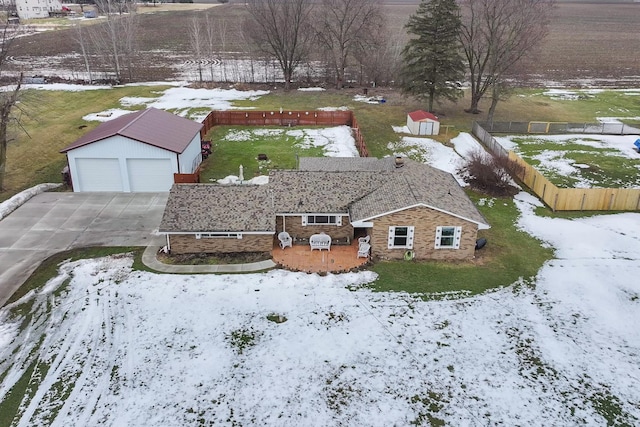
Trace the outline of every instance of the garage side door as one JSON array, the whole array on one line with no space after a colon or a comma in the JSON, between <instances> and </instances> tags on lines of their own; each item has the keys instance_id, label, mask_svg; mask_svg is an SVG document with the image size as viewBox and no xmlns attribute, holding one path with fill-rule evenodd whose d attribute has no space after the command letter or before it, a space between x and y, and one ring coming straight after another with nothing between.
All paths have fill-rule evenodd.
<instances>
[{"instance_id":1,"label":"garage side door","mask_svg":"<svg viewBox=\"0 0 640 427\"><path fill-rule=\"evenodd\" d=\"M164 192L169 191L173 183L173 171L170 159L127 159L127 164L130 186L132 192Z\"/></svg>"},{"instance_id":2,"label":"garage side door","mask_svg":"<svg viewBox=\"0 0 640 427\"><path fill-rule=\"evenodd\" d=\"M77 191L87 192L96 191L110 191L119 192L123 191L123 185L119 159L115 158L76 158L76 163L78 182L73 184L77 186Z\"/></svg>"}]
</instances>

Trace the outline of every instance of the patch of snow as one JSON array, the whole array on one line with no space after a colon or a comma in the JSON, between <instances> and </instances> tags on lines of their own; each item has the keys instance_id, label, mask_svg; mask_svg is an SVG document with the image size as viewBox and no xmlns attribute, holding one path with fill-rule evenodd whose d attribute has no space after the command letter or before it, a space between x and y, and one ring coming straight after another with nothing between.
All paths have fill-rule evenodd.
<instances>
[{"instance_id":1,"label":"patch of snow","mask_svg":"<svg viewBox=\"0 0 640 427\"><path fill-rule=\"evenodd\" d=\"M575 91L570 90L558 89L550 89L542 93L547 96L555 100L577 100L584 96Z\"/></svg>"},{"instance_id":2,"label":"patch of snow","mask_svg":"<svg viewBox=\"0 0 640 427\"><path fill-rule=\"evenodd\" d=\"M299 144L302 148L321 147L324 149L324 155L328 157L358 157L359 155L355 144L355 140L352 134L352 129L348 126L338 126L334 127L317 129L303 129L287 130L285 135L293 136L297 138L303 137L303 142Z\"/></svg>"},{"instance_id":3,"label":"patch of snow","mask_svg":"<svg viewBox=\"0 0 640 427\"><path fill-rule=\"evenodd\" d=\"M217 184L232 185L262 185L267 184L269 179L268 176L259 176L252 178L248 180L243 180L241 181L239 177L234 175L230 175L224 178L216 180Z\"/></svg>"},{"instance_id":4,"label":"patch of snow","mask_svg":"<svg viewBox=\"0 0 640 427\"><path fill-rule=\"evenodd\" d=\"M63 91L76 92L84 91L103 90L107 90L112 89L112 86L102 85L84 85L74 84L52 83L47 83L43 84L24 84L21 86L21 90L26 90L30 89L35 90ZM6 86L0 86L0 91L10 91L15 89L15 85L10 85Z\"/></svg>"},{"instance_id":5,"label":"patch of snow","mask_svg":"<svg viewBox=\"0 0 640 427\"><path fill-rule=\"evenodd\" d=\"M345 106L342 106L338 107L322 107L318 108L318 110L323 111L349 111L349 107Z\"/></svg>"},{"instance_id":6,"label":"patch of snow","mask_svg":"<svg viewBox=\"0 0 640 427\"><path fill-rule=\"evenodd\" d=\"M372 97L361 95L356 95L353 97L353 101L360 102L362 102L370 104L380 104L380 97Z\"/></svg>"},{"instance_id":7,"label":"patch of snow","mask_svg":"<svg viewBox=\"0 0 640 427\"><path fill-rule=\"evenodd\" d=\"M88 121L95 121L106 122L114 119L121 116L135 112L135 111L131 110L117 109L108 109L110 110L105 110L98 113L93 113L83 116L83 120Z\"/></svg>"},{"instance_id":8,"label":"patch of snow","mask_svg":"<svg viewBox=\"0 0 640 427\"><path fill-rule=\"evenodd\" d=\"M411 134L411 132L407 126L405 125L403 126L392 126L393 131L396 133Z\"/></svg>"},{"instance_id":9,"label":"patch of snow","mask_svg":"<svg viewBox=\"0 0 640 427\"><path fill-rule=\"evenodd\" d=\"M309 87L305 88L299 88L297 89L298 91L309 92L325 91L327 89L320 87Z\"/></svg>"},{"instance_id":10,"label":"patch of snow","mask_svg":"<svg viewBox=\"0 0 640 427\"><path fill-rule=\"evenodd\" d=\"M399 143L391 145L389 148L395 151L395 154L403 154L417 161L428 164L444 171L451 173L456 179L459 184L463 186L467 185L462 177L457 171L463 163L462 157L453 149L439 142L429 138L417 137L403 137Z\"/></svg>"},{"instance_id":11,"label":"patch of snow","mask_svg":"<svg viewBox=\"0 0 640 427\"><path fill-rule=\"evenodd\" d=\"M465 132L461 132L460 134L451 140L451 142L454 146L456 152L464 159L468 159L472 153L477 152L484 152L486 151L482 145L470 134Z\"/></svg>"},{"instance_id":12,"label":"patch of snow","mask_svg":"<svg viewBox=\"0 0 640 427\"><path fill-rule=\"evenodd\" d=\"M144 105L144 108L152 107L165 110L174 110L180 115L186 116L189 110L199 108L206 108L214 110L226 110L233 109L232 101L251 99L265 95L270 91L261 91L257 90L247 91L241 91L234 89L198 89L183 87L174 87L160 92L160 96L156 98L147 98L125 97L120 100L123 106L132 105Z\"/></svg>"}]
</instances>

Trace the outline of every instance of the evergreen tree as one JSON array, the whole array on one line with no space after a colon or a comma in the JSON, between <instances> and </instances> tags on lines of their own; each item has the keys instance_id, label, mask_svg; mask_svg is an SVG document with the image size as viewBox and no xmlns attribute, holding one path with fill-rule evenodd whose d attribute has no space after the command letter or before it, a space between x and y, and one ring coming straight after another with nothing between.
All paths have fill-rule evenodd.
<instances>
[{"instance_id":1,"label":"evergreen tree","mask_svg":"<svg viewBox=\"0 0 640 427\"><path fill-rule=\"evenodd\" d=\"M464 77L464 65L459 38L459 33L461 25L458 6L455 0L422 0L416 13L412 15L405 27L411 37L402 53L403 61L402 82L403 90L428 101L428 110L432 112L434 101L443 98L455 101L463 94L459 84Z\"/></svg>"}]
</instances>

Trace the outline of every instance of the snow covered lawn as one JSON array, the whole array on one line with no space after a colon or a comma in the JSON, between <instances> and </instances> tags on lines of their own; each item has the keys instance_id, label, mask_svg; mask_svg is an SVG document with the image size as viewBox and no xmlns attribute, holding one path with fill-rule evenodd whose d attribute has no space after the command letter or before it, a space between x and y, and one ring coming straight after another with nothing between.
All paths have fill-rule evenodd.
<instances>
[{"instance_id":1,"label":"snow covered lawn","mask_svg":"<svg viewBox=\"0 0 640 427\"><path fill-rule=\"evenodd\" d=\"M161 275L131 270L131 257L123 256L66 263L45 288L0 311L0 347L0 401L31 365L31 384L20 407L15 426L174 426L178 425L387 426L443 420L448 425L572 425L637 424L640 420L640 332L636 323L640 316L640 239L636 232L640 214L629 213L572 220L534 216L537 201L524 193L516 198L522 214L517 225L555 247L557 258L544 266L533 284L520 283L470 298L426 302L416 295L372 292L361 286L376 278L369 272L322 276L281 271L244 275ZM270 321L279 314L287 319L281 323Z\"/></svg>"}]
</instances>

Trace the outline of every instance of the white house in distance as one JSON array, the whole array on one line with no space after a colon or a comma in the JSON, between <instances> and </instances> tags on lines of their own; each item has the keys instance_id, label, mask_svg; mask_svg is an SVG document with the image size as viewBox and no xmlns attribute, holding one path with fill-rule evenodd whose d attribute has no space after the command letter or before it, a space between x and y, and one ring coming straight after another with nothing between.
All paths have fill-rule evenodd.
<instances>
[{"instance_id":1,"label":"white house in distance","mask_svg":"<svg viewBox=\"0 0 640 427\"><path fill-rule=\"evenodd\" d=\"M174 182L174 173L190 174L195 172L202 160L200 131L203 125L161 110L151 108L146 110L130 113L101 124L65 148L61 152L66 154L74 192L112 191L117 192L168 192Z\"/></svg>"},{"instance_id":2,"label":"white house in distance","mask_svg":"<svg viewBox=\"0 0 640 427\"><path fill-rule=\"evenodd\" d=\"M58 0L14 0L17 14L20 19L49 18L49 12L58 12L62 10L62 3ZM5 5L10 3L12 0L4 0L3 2Z\"/></svg>"},{"instance_id":3,"label":"white house in distance","mask_svg":"<svg viewBox=\"0 0 640 427\"><path fill-rule=\"evenodd\" d=\"M417 135L438 135L440 123L438 117L431 113L421 110L411 112L407 114L407 126L412 134Z\"/></svg>"}]
</instances>

